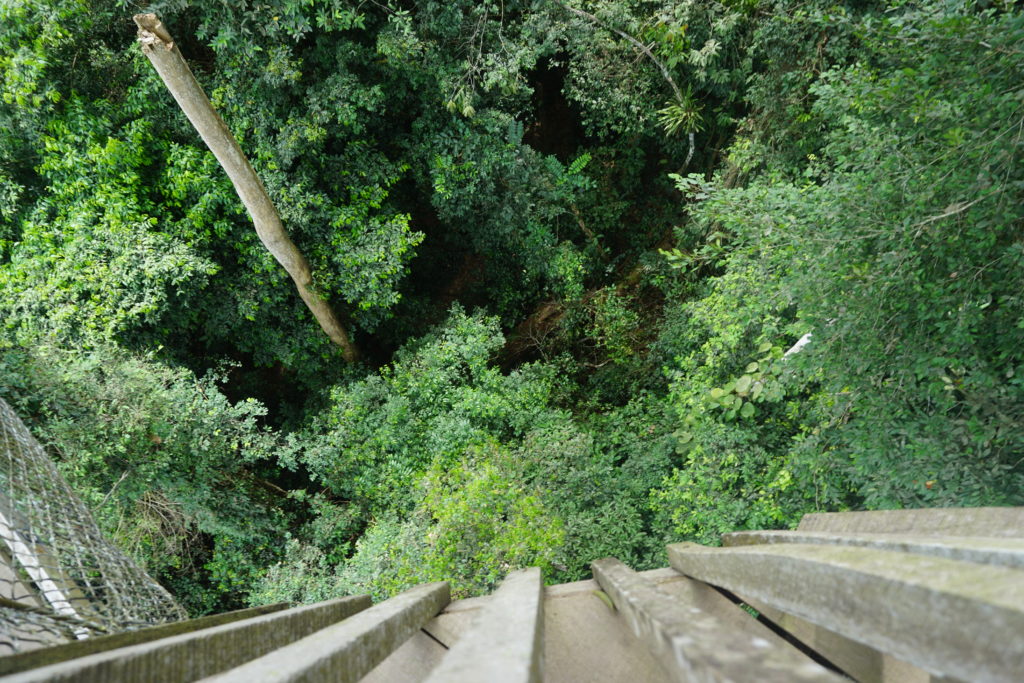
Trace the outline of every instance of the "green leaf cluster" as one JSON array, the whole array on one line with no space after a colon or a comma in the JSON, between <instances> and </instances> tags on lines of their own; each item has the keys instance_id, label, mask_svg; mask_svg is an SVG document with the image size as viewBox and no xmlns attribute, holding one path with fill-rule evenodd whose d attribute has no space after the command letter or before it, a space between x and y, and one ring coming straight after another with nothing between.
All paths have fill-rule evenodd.
<instances>
[{"instance_id":1,"label":"green leaf cluster","mask_svg":"<svg viewBox=\"0 0 1024 683\"><path fill-rule=\"evenodd\" d=\"M342 315L366 362L347 367L299 301L287 276L263 247L231 185L137 48L124 3L112 0L20 0L0 6L0 391L28 420L108 531L197 613L280 599L315 600L365 590L382 597L419 581L452 578L458 596L486 592L511 568L539 564L550 582L583 579L593 558L612 554L638 568L663 567L666 540L713 542L727 530L792 526L805 511L1024 503L1024 259L1023 14L1014 4L932 0L684 3L596 0L571 4L456 0L352 5L338 0L165 0L155 5L214 104L236 136L313 269L315 289Z\"/></svg>"}]
</instances>

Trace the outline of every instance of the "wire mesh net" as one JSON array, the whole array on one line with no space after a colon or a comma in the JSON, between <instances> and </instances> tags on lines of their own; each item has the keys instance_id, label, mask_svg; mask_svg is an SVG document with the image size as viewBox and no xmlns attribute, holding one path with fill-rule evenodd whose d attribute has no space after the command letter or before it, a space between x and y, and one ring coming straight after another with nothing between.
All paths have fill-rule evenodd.
<instances>
[{"instance_id":1,"label":"wire mesh net","mask_svg":"<svg viewBox=\"0 0 1024 683\"><path fill-rule=\"evenodd\" d=\"M92 636L119 632L186 618L184 612L168 592L104 537L85 505L69 487L46 452L4 400L0 398L0 654L19 652Z\"/></svg>"}]
</instances>

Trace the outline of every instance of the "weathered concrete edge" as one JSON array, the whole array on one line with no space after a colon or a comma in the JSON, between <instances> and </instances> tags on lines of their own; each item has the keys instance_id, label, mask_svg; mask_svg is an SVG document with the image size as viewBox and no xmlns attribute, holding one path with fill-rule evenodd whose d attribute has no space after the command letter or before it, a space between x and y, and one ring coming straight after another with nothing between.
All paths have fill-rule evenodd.
<instances>
[{"instance_id":1,"label":"weathered concrete edge","mask_svg":"<svg viewBox=\"0 0 1024 683\"><path fill-rule=\"evenodd\" d=\"M918 667L893 657L876 649L804 620L794 615L777 610L747 596L736 596L750 607L759 612L761 618L792 635L854 681L874 681L882 683L957 683L955 679L934 677ZM908 673L915 677L908 681L900 677ZM894 672L894 667L898 668L898 672Z\"/></svg>"},{"instance_id":2,"label":"weathered concrete edge","mask_svg":"<svg viewBox=\"0 0 1024 683\"><path fill-rule=\"evenodd\" d=\"M450 602L450 591L447 581L416 586L390 599L376 605L344 621L321 629L314 633L237 667L203 680L238 683L300 681L325 681L338 682L357 681L368 673Z\"/></svg>"},{"instance_id":3,"label":"weathered concrete edge","mask_svg":"<svg viewBox=\"0 0 1024 683\"><path fill-rule=\"evenodd\" d=\"M65 643L42 649L0 657L0 676L7 675L43 666L47 666L114 649L136 645L160 639L193 632L280 611L290 607L289 603L281 602L164 624L131 631Z\"/></svg>"},{"instance_id":4,"label":"weathered concrete edge","mask_svg":"<svg viewBox=\"0 0 1024 683\"><path fill-rule=\"evenodd\" d=\"M125 680L192 680L218 672L303 637L320 628L345 618L370 606L370 598L364 595L342 598L311 605L284 610L187 633L111 650L19 673L5 679L5 683L17 683L71 681L77 683Z\"/></svg>"},{"instance_id":5,"label":"weathered concrete edge","mask_svg":"<svg viewBox=\"0 0 1024 683\"><path fill-rule=\"evenodd\" d=\"M828 513L812 513L804 515L797 530L839 533L857 532L971 536L1024 538L1024 507L979 507L975 508L941 508L865 511Z\"/></svg>"},{"instance_id":6,"label":"weathered concrete edge","mask_svg":"<svg viewBox=\"0 0 1024 683\"><path fill-rule=\"evenodd\" d=\"M936 674L968 680L1017 681L1024 664L1024 585L1020 571L924 556L843 546L765 545L724 548L708 548L687 542L668 546L671 565L684 574L754 599Z\"/></svg>"},{"instance_id":7,"label":"weathered concrete edge","mask_svg":"<svg viewBox=\"0 0 1024 683\"><path fill-rule=\"evenodd\" d=\"M742 622L747 627L740 629L721 620L720 615L709 612L661 590L615 558L605 558L592 563L593 574L639 640L643 642L673 678L680 681L703 680L762 681L826 681L834 683L842 680L783 642L774 639L764 626L752 619ZM723 599L721 608L732 610L740 609Z\"/></svg>"},{"instance_id":8,"label":"weathered concrete edge","mask_svg":"<svg viewBox=\"0 0 1024 683\"><path fill-rule=\"evenodd\" d=\"M487 681L491 683L531 683L540 680L543 661L543 609L544 587L540 568L530 568L510 573L476 616L469 631L453 645L440 664L426 680L430 683L439 683Z\"/></svg>"},{"instance_id":9,"label":"weathered concrete edge","mask_svg":"<svg viewBox=\"0 0 1024 683\"><path fill-rule=\"evenodd\" d=\"M743 531L724 534L722 538L724 547L736 547L761 544L779 544L790 543L812 545L843 545L939 557L952 560L1024 569L1024 540L1004 537L985 537L939 536L910 534L855 532L839 533L798 531Z\"/></svg>"},{"instance_id":10,"label":"weathered concrete edge","mask_svg":"<svg viewBox=\"0 0 1024 683\"><path fill-rule=\"evenodd\" d=\"M600 585L592 579L544 586L544 600L573 598L581 594L593 594L600 589ZM488 604L492 596L482 596L454 601L439 614L438 618L468 613L474 614ZM657 585L678 581L689 580L670 567L639 571L639 575ZM446 647L453 647L455 642L442 630L435 627L435 621L431 620L423 626L423 630ZM598 600L596 596L592 599Z\"/></svg>"}]
</instances>

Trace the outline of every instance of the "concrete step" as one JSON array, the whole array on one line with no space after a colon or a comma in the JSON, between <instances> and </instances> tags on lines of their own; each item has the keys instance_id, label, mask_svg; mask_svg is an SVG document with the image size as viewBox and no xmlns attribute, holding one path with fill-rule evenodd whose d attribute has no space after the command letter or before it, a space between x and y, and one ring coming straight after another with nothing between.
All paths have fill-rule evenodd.
<instances>
[{"instance_id":1,"label":"concrete step","mask_svg":"<svg viewBox=\"0 0 1024 683\"><path fill-rule=\"evenodd\" d=\"M646 646L634 635L615 609L599 595L601 588L594 579L546 587L544 591L543 614L543 680L552 683L613 683L625 681L633 683L660 683L672 680ZM364 678L367 683L417 683L425 681L447 652L471 627L475 619L492 598L487 596L455 601ZM655 585L670 592L686 591L692 582L669 568L638 573Z\"/></svg>"}]
</instances>

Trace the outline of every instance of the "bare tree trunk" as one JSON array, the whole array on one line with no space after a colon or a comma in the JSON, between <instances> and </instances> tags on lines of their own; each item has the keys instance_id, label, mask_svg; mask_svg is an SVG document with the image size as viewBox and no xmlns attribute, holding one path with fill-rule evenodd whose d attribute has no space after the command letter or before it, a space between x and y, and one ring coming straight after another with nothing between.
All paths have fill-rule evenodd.
<instances>
[{"instance_id":1,"label":"bare tree trunk","mask_svg":"<svg viewBox=\"0 0 1024 683\"><path fill-rule=\"evenodd\" d=\"M358 351L330 305L314 291L311 270L304 256L290 239L270 198L232 134L215 110L189 68L165 27L154 14L134 15L142 50L153 65L169 91L226 172L253 221L257 234L266 248L291 276L300 296L323 330L340 349L349 363L358 360Z\"/></svg>"}]
</instances>

